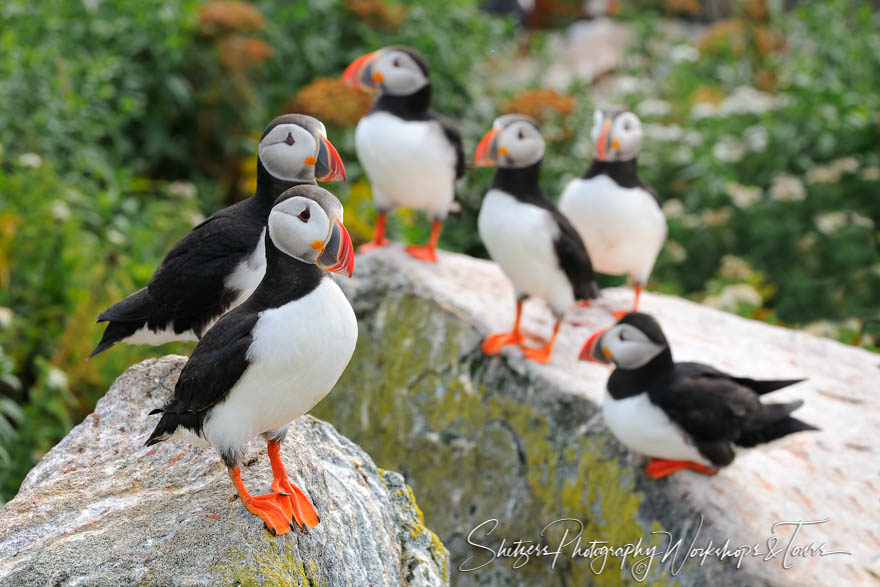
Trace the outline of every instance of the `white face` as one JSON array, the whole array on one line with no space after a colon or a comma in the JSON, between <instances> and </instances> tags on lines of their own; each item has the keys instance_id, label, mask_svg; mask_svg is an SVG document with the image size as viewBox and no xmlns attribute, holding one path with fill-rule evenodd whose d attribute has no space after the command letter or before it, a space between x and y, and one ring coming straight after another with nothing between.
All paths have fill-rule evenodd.
<instances>
[{"instance_id":1,"label":"white face","mask_svg":"<svg viewBox=\"0 0 880 587\"><path fill-rule=\"evenodd\" d=\"M280 124L272 129L260 142L258 155L267 171L273 176L281 180L306 182L315 180L315 165L318 152L318 145L314 136L304 128L295 124Z\"/></svg>"},{"instance_id":2,"label":"white face","mask_svg":"<svg viewBox=\"0 0 880 587\"><path fill-rule=\"evenodd\" d=\"M413 94L428 84L429 80L417 63L409 54L399 50L390 50L379 55L372 67L374 79L380 83L383 92L392 95L408 95Z\"/></svg>"},{"instance_id":3,"label":"white face","mask_svg":"<svg viewBox=\"0 0 880 587\"><path fill-rule=\"evenodd\" d=\"M315 263L321 252L321 246L330 234L330 220L322 207L313 199L297 196L286 200L274 206L269 216L268 223L269 236L276 247L287 255L308 263Z\"/></svg>"},{"instance_id":4,"label":"white face","mask_svg":"<svg viewBox=\"0 0 880 587\"><path fill-rule=\"evenodd\" d=\"M606 153L603 160L610 161L627 161L636 157L639 153L643 137L643 132L640 120L634 113L628 111L619 114L612 119L609 131L606 136ZM600 151L599 144L606 119L602 111L598 110L594 112L594 123L591 133L591 137L596 147L597 155Z\"/></svg>"},{"instance_id":5,"label":"white face","mask_svg":"<svg viewBox=\"0 0 880 587\"><path fill-rule=\"evenodd\" d=\"M645 365L662 352L667 347L651 340L639 329L629 324L618 324L607 331L602 337L602 346L611 354L610 359L619 367L625 369L636 369Z\"/></svg>"},{"instance_id":6,"label":"white face","mask_svg":"<svg viewBox=\"0 0 880 587\"><path fill-rule=\"evenodd\" d=\"M545 150L545 142L541 132L533 125L525 121L520 120L509 124L500 132L497 140L498 166L503 167L524 167L534 164L543 158Z\"/></svg>"}]
</instances>

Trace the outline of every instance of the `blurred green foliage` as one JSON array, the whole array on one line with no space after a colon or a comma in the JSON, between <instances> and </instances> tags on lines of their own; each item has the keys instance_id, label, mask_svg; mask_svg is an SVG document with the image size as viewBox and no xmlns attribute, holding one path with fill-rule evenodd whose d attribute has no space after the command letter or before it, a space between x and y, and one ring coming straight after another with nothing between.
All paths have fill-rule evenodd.
<instances>
[{"instance_id":1,"label":"blurred green foliage","mask_svg":"<svg viewBox=\"0 0 880 587\"><path fill-rule=\"evenodd\" d=\"M168 248L202 217L252 190L255 142L269 118L305 100L299 91L310 86L327 94L314 99L345 162L350 183L330 186L346 204L346 220L356 241L369 239L373 217L369 189L353 150L353 119L334 115L351 110L350 97L332 83L312 85L317 78L334 78L357 56L388 44L408 44L424 52L432 68L435 109L458 123L468 155L496 116L509 108L540 111L549 146L542 179L546 190L555 197L567 181L583 172L591 156L592 88L574 81L564 97L540 90L541 74L554 57L545 33L517 45L512 21L480 13L477 0L450 0L442 5L424 0L255 0L253 4L191 0L47 1L5 0L0 7L0 329L0 499L9 498L35 460L88 413L116 375L136 360L172 351L185 352L192 346L118 347L89 362L84 361L103 329L92 322L101 309L145 284ZM794 324L833 321L826 333L852 340L860 328L851 322L880 309L879 203L880 36L869 4L838 1L805 4L794 16L758 18L751 14L713 28L699 47L668 33L656 19L630 15L635 42L610 99L636 109L646 125L641 173L661 194L670 220L670 240L660 258L649 288L703 300L753 317ZM485 254L476 232L476 214L493 171L471 169L459 185L463 214L446 222L440 246L478 256ZM404 210L392 218L391 235L411 242L427 239L428 222ZM519 69L524 60L539 64L527 76Z\"/></svg>"}]
</instances>

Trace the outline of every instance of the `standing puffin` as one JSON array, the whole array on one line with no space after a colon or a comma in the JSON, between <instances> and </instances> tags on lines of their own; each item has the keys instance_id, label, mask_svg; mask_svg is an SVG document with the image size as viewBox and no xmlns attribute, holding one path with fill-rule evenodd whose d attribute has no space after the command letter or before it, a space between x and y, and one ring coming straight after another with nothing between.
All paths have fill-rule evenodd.
<instances>
[{"instance_id":1,"label":"standing puffin","mask_svg":"<svg viewBox=\"0 0 880 587\"><path fill-rule=\"evenodd\" d=\"M401 46L390 46L362 56L349 65L343 74L345 83L367 90L378 90L379 95L370 112L359 121L355 133L355 146L359 160L369 178L378 215L373 241L359 249L364 252L390 243L385 237L387 214L398 206L424 210L432 221L431 237L426 245L407 247L408 254L426 261L436 262L436 246L442 224L454 204L456 180L464 175L465 163L460 134L452 124L430 110L431 86L427 63L422 55L412 48Z\"/></svg>"},{"instance_id":2,"label":"standing puffin","mask_svg":"<svg viewBox=\"0 0 880 587\"><path fill-rule=\"evenodd\" d=\"M100 342L88 357L90 358L119 342L158 345L173 341L196 340L225 312L246 300L262 280L266 265L263 235L267 218L277 197L289 187L321 181L345 181L344 167L336 150L326 137L325 126L318 120L306 115L288 114L275 118L266 128L259 143L256 192L252 197L217 212L198 225L172 247L146 286L100 313L97 322L109 322Z\"/></svg>"},{"instance_id":3,"label":"standing puffin","mask_svg":"<svg viewBox=\"0 0 880 587\"><path fill-rule=\"evenodd\" d=\"M594 114L592 137L596 145L595 158L582 178L572 180L565 188L560 198L559 209L573 224L583 239L597 272L616 275L627 274L631 276L635 291L634 311L638 310L640 295L667 235L666 220L653 190L643 182L637 173L637 159L643 136L641 124L637 116L631 112L623 110L597 110Z\"/></svg>"},{"instance_id":4,"label":"standing puffin","mask_svg":"<svg viewBox=\"0 0 880 587\"><path fill-rule=\"evenodd\" d=\"M272 534L285 534L292 526L291 519L308 531L319 522L316 510L304 493L290 482L280 457L280 447L291 421L306 413L330 391L348 364L355 347L358 330L354 310L329 272L353 273L354 253L349 235L342 222L343 208L334 196L318 186L305 185L289 189L278 198L269 215L265 240L266 274L252 295L242 304L223 316L201 339L180 374L172 397L163 408L150 413L163 415L145 445L149 446L177 435L203 445L205 440L217 450L246 509L261 517ZM272 494L251 497L241 481L240 467L248 441L257 434L264 436L273 473Z\"/></svg>"},{"instance_id":5,"label":"standing puffin","mask_svg":"<svg viewBox=\"0 0 880 587\"><path fill-rule=\"evenodd\" d=\"M603 417L609 429L629 449L653 457L646 468L646 473L655 479L683 469L690 469L706 474L713 474L734 460L735 447L753 447L796 432L819 429L789 415L804 402L764 404L759 400L761 395L798 383L804 380L757 380L745 377L734 377L707 365L690 362L673 362L671 351L660 326L651 316L641 313L628 313L608 330L595 332L582 348L580 359L610 363L616 366L609 379L603 404Z\"/></svg>"},{"instance_id":6,"label":"standing puffin","mask_svg":"<svg viewBox=\"0 0 880 587\"><path fill-rule=\"evenodd\" d=\"M516 344L522 347L524 340L519 328L523 302L531 295L545 299L556 319L552 336L544 348L522 348L525 357L541 363L549 362L552 349L564 315L577 300L587 301L599 295L588 253L576 231L545 194L539 184L540 169L545 149L545 142L537 122L525 115L509 114L496 119L491 130L482 138L475 153L474 163L479 166L498 166L491 185L482 203L478 219L479 234L491 258L498 263L514 287L518 305L512 332L491 335L483 341L482 349L485 354L497 354L504 346Z\"/></svg>"}]
</instances>

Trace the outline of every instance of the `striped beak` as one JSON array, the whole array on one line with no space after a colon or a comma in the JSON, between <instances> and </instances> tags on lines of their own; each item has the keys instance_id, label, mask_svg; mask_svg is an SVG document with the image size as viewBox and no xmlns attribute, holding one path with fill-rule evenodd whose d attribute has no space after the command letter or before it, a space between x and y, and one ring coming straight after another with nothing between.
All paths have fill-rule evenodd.
<instances>
[{"instance_id":1,"label":"striped beak","mask_svg":"<svg viewBox=\"0 0 880 587\"><path fill-rule=\"evenodd\" d=\"M323 248L316 262L317 266L332 273L342 273L351 278L354 268L354 250L349 234L338 216L334 215L331 221L331 229L329 237L323 244Z\"/></svg>"},{"instance_id":2,"label":"striped beak","mask_svg":"<svg viewBox=\"0 0 880 587\"><path fill-rule=\"evenodd\" d=\"M342 81L348 85L364 90L372 90L377 89L382 80L380 74L373 71L373 62L381 53L381 49L364 55L358 58L349 65L342 74Z\"/></svg>"},{"instance_id":3,"label":"striped beak","mask_svg":"<svg viewBox=\"0 0 880 587\"><path fill-rule=\"evenodd\" d=\"M608 329L602 329L593 333L583 346L579 355L579 359L585 361L607 363L611 363L611 355L605 348L603 344L602 337Z\"/></svg>"},{"instance_id":4,"label":"striped beak","mask_svg":"<svg viewBox=\"0 0 880 587\"><path fill-rule=\"evenodd\" d=\"M604 119L601 132L596 145L596 158L602 161L606 161L610 150L613 148L611 144L611 134L612 120L608 119Z\"/></svg>"},{"instance_id":5,"label":"striped beak","mask_svg":"<svg viewBox=\"0 0 880 587\"><path fill-rule=\"evenodd\" d=\"M340 181L344 182L346 178L344 165L339 154L332 144L325 137L321 136L319 142L318 152L315 164L315 176L318 181L326 182L329 181Z\"/></svg>"},{"instance_id":6,"label":"striped beak","mask_svg":"<svg viewBox=\"0 0 880 587\"><path fill-rule=\"evenodd\" d=\"M485 134L478 145L474 155L474 165L483 167L494 166L498 161L498 136L500 132L501 128L493 128Z\"/></svg>"}]
</instances>

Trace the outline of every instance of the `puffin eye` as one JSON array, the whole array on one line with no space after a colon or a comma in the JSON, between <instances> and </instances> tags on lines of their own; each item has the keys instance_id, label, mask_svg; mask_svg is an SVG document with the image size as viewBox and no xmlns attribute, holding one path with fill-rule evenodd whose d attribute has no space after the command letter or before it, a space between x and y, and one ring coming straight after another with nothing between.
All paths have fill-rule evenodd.
<instances>
[{"instance_id":1,"label":"puffin eye","mask_svg":"<svg viewBox=\"0 0 880 587\"><path fill-rule=\"evenodd\" d=\"M289 131L286 138L284 142L288 145L292 145L296 142L292 134L293 133Z\"/></svg>"},{"instance_id":2,"label":"puffin eye","mask_svg":"<svg viewBox=\"0 0 880 587\"><path fill-rule=\"evenodd\" d=\"M308 222L310 218L310 210L307 206L298 216L303 222Z\"/></svg>"},{"instance_id":3,"label":"puffin eye","mask_svg":"<svg viewBox=\"0 0 880 587\"><path fill-rule=\"evenodd\" d=\"M519 130L518 133L518 139L522 140L523 139L525 138L524 132L521 130Z\"/></svg>"},{"instance_id":4,"label":"puffin eye","mask_svg":"<svg viewBox=\"0 0 880 587\"><path fill-rule=\"evenodd\" d=\"M399 58L395 58L392 62L393 67L400 67L400 60Z\"/></svg>"}]
</instances>

